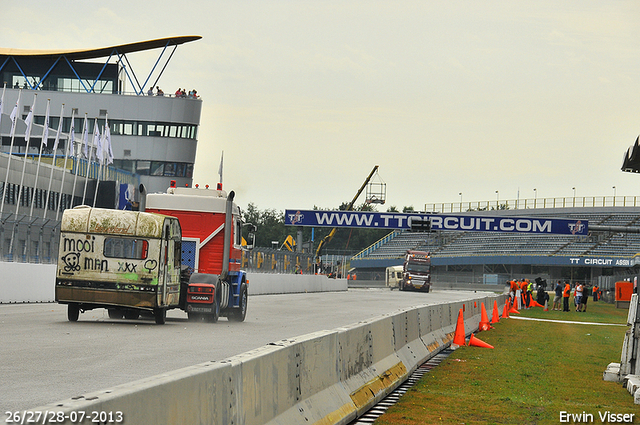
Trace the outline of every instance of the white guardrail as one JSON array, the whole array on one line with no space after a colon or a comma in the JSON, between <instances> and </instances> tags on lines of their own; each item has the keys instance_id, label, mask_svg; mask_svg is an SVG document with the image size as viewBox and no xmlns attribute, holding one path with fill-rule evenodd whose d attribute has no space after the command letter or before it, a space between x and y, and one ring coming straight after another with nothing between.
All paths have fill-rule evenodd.
<instances>
[{"instance_id":1,"label":"white guardrail","mask_svg":"<svg viewBox=\"0 0 640 425\"><path fill-rule=\"evenodd\" d=\"M315 424L346 424L358 417L400 385L417 367L450 345L453 338L459 310L463 308L466 334L477 329L481 315L481 302L490 312L496 299L500 309L504 307L505 295L473 298L465 301L412 308L330 331L322 331L275 343L220 361L213 361L173 371L101 391L35 408L28 412L58 412L67 419L67 423L91 423L91 412L107 417L121 415L125 424L192 424L277 425L306 423ZM78 420L83 411L86 415L84 421Z\"/></svg>"}]
</instances>

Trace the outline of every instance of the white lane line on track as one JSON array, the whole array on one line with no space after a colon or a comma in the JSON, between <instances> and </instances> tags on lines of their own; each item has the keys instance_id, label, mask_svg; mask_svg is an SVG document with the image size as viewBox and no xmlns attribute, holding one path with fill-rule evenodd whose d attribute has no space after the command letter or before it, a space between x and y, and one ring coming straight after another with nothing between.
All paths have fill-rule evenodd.
<instances>
[{"instance_id":1,"label":"white lane line on track","mask_svg":"<svg viewBox=\"0 0 640 425\"><path fill-rule=\"evenodd\" d=\"M583 324L603 326L629 326L625 324L603 323L590 322L568 321L560 320L542 319L523 317L518 317L510 314L509 318L513 318L521 320L541 321L545 322L564 323L579 324Z\"/></svg>"}]
</instances>

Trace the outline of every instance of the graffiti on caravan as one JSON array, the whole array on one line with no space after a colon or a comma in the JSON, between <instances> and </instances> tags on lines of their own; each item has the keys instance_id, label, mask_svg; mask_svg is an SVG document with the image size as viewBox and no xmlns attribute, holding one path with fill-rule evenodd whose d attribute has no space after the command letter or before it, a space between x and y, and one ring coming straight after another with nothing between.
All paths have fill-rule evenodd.
<instances>
[{"instance_id":1,"label":"graffiti on caravan","mask_svg":"<svg viewBox=\"0 0 640 425\"><path fill-rule=\"evenodd\" d=\"M98 257L92 258L88 256L83 257L81 253L86 253L90 254L95 252L95 236L89 239L85 238L71 238L63 237L62 244L63 250L66 254L61 257L64 267L65 274L81 271L81 269L94 271L105 272L109 271L107 259Z\"/></svg>"},{"instance_id":2,"label":"graffiti on caravan","mask_svg":"<svg viewBox=\"0 0 640 425\"><path fill-rule=\"evenodd\" d=\"M285 225L298 226L321 227L381 228L396 229L410 229L412 219L430 220L432 230L497 232L551 234L580 235L588 235L588 220L579 220L521 217L427 214L405 213L391 213L344 211L292 210L285 210Z\"/></svg>"},{"instance_id":3,"label":"graffiti on caravan","mask_svg":"<svg viewBox=\"0 0 640 425\"><path fill-rule=\"evenodd\" d=\"M80 238L75 239L64 237L63 242L63 252L94 252L95 246L95 237L90 238L92 239Z\"/></svg>"}]
</instances>

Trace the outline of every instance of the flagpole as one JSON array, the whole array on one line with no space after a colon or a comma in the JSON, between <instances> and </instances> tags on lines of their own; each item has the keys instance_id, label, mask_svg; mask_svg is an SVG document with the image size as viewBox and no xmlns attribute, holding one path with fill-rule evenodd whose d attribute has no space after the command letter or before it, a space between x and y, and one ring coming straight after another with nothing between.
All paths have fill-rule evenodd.
<instances>
[{"instance_id":1,"label":"flagpole","mask_svg":"<svg viewBox=\"0 0 640 425\"><path fill-rule=\"evenodd\" d=\"M33 111L35 107L37 97L37 93L34 93L34 99L33 104L27 117L25 120L27 124L27 128L25 134L25 144L26 142L25 150L25 154L23 162L23 166L20 183L18 196L16 204L16 220L19 210L20 203L21 201L21 197L23 190L24 177L26 169L26 166L28 155L29 142L33 118Z\"/></svg>"},{"instance_id":2,"label":"flagpole","mask_svg":"<svg viewBox=\"0 0 640 425\"><path fill-rule=\"evenodd\" d=\"M88 147L88 122L84 121L86 122L83 131L83 149L85 158L87 158L87 166L84 185L83 194L81 205L84 205L85 203L86 192L90 169L93 149ZM87 119L87 113L85 113L85 120Z\"/></svg>"},{"instance_id":3,"label":"flagpole","mask_svg":"<svg viewBox=\"0 0 640 425\"><path fill-rule=\"evenodd\" d=\"M94 145L94 141L92 138L92 143L90 148L88 148L88 155L89 155L88 159L87 170L84 187L83 192L82 205L86 204L85 203L86 197L86 192L90 171L92 158L93 156ZM88 128L86 129L87 133L87 144L88 142ZM95 133L95 128L94 131Z\"/></svg>"},{"instance_id":4,"label":"flagpole","mask_svg":"<svg viewBox=\"0 0 640 425\"><path fill-rule=\"evenodd\" d=\"M74 195L75 191L76 183L80 167L80 163L79 159L80 149L78 145L78 152L76 156L75 155L76 161L76 173L74 179L73 190ZM87 141L85 137L85 136L89 137L86 135L87 127L87 113L85 113L85 116L83 126L83 144L86 145ZM72 208L73 206L73 199L72 201Z\"/></svg>"},{"instance_id":5,"label":"flagpole","mask_svg":"<svg viewBox=\"0 0 640 425\"><path fill-rule=\"evenodd\" d=\"M53 148L53 157L49 181L48 189L46 193L46 198L43 215L43 220L46 216L49 204L49 200L51 196L51 189L54 170L56 167L57 151L61 132L62 128L64 108L64 104L62 104L59 121L59 123ZM64 177L64 173L62 176ZM66 157L65 155L65 161ZM66 161L65 162L66 167Z\"/></svg>"},{"instance_id":6,"label":"flagpole","mask_svg":"<svg viewBox=\"0 0 640 425\"><path fill-rule=\"evenodd\" d=\"M94 137L91 144L95 144L97 140L96 155L99 165L97 174L95 192L94 190L93 208L95 208L98 192L98 188L100 180L100 175L103 167L104 153L101 137L98 126L97 117L94 124ZM104 128L103 131L104 134Z\"/></svg>"},{"instance_id":7,"label":"flagpole","mask_svg":"<svg viewBox=\"0 0 640 425\"><path fill-rule=\"evenodd\" d=\"M4 188L2 199L0 205L0 217L1 217L4 207L6 196L6 192L8 184L9 171L12 158L12 152L14 144L15 134L15 126L17 118L17 111L19 107L20 99L22 90L20 89L18 94L18 98L11 114L12 124L11 130L10 134L11 138L10 148L8 160L6 172ZM3 90L3 98L4 96L4 88Z\"/></svg>"},{"instance_id":8,"label":"flagpole","mask_svg":"<svg viewBox=\"0 0 640 425\"><path fill-rule=\"evenodd\" d=\"M69 136L69 143L65 150L65 157L60 189L60 194L57 205L56 210L56 220L58 220L60 210L60 206L62 199L64 180L66 173L67 161L69 154L76 159L76 173L74 179L73 186L71 194L71 201L69 205L73 209L73 203L77 178L77 172L78 168L77 163L77 155L74 148L75 136L75 128L73 110L72 111L71 118L71 122Z\"/></svg>"},{"instance_id":9,"label":"flagpole","mask_svg":"<svg viewBox=\"0 0 640 425\"><path fill-rule=\"evenodd\" d=\"M16 208L14 224L11 236L9 249L9 253L13 254L13 246L15 235L15 231L18 224L18 214L23 190L24 178L25 173L29 147L29 142L33 119L33 110L34 112L37 97L37 93L34 93L34 97L33 104L25 121L27 125L25 136L25 155L23 161L23 166L19 188L18 196L16 204Z\"/></svg>"},{"instance_id":10,"label":"flagpole","mask_svg":"<svg viewBox=\"0 0 640 425\"><path fill-rule=\"evenodd\" d=\"M37 191L37 187L43 147L44 146L48 145L48 136L50 108L50 99L48 99L47 104L44 126L43 131L42 138L39 151L38 161L35 178L34 189L31 200L30 210L29 217L32 218L33 214L34 205Z\"/></svg>"}]
</instances>

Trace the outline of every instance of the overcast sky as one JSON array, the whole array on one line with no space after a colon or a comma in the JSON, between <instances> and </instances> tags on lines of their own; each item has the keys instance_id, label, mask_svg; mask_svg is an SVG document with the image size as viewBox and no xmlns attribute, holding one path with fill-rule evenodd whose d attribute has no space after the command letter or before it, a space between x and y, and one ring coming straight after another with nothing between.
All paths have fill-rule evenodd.
<instances>
[{"instance_id":1,"label":"overcast sky","mask_svg":"<svg viewBox=\"0 0 640 425\"><path fill-rule=\"evenodd\" d=\"M235 190L241 207L253 202L259 209L332 208L351 200L375 164L387 189L387 204L379 208L413 206L420 211L426 203L534 198L567 197L578 196L613 196L640 196L640 176L620 171L624 153L640 133L640 2L634 1L332 1L218 0L133 2L116 0L47 2L30 0L3 3L0 47L28 49L66 49L102 47L176 35L201 35L203 39L179 47L158 85L171 94L179 87L196 88L204 101L193 183L215 185L222 150L224 154L224 187ZM138 74L147 74L160 51L150 56L131 54L129 58Z\"/></svg>"}]
</instances>

